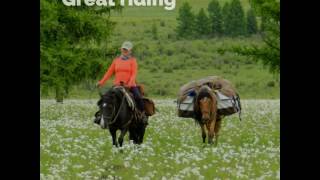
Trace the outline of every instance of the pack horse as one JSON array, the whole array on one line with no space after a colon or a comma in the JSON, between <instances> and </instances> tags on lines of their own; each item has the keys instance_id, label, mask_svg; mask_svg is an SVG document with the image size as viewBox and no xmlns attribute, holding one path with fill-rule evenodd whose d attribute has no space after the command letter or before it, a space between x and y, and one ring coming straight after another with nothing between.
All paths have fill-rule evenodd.
<instances>
[{"instance_id":1,"label":"pack horse","mask_svg":"<svg viewBox=\"0 0 320 180\"><path fill-rule=\"evenodd\" d=\"M185 118L192 118L200 125L202 136L203 142L204 144L207 136L208 138L208 144L218 144L218 139L219 133L221 126L221 122L223 117L238 113L241 121L241 110L240 97L239 95L229 81L217 76L210 76L199 80L192 81L182 86L178 95L177 104L178 116Z\"/></svg>"}]
</instances>

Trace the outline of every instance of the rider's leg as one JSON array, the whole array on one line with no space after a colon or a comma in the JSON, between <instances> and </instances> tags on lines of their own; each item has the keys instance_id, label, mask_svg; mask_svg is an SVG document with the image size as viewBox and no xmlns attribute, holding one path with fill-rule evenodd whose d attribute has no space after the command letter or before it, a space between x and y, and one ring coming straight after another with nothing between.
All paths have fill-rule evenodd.
<instances>
[{"instance_id":1,"label":"rider's leg","mask_svg":"<svg viewBox=\"0 0 320 180\"><path fill-rule=\"evenodd\" d=\"M135 99L137 103L138 108L142 113L144 110L144 103L141 95L139 91L138 87L134 86L136 87L133 87L131 88L134 96L134 100Z\"/></svg>"}]
</instances>

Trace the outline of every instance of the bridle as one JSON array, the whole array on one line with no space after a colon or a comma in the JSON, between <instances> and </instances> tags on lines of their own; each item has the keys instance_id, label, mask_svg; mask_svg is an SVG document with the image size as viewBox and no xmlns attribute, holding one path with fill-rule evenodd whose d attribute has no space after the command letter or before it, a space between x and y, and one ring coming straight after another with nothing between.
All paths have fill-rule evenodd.
<instances>
[{"instance_id":1,"label":"bridle","mask_svg":"<svg viewBox=\"0 0 320 180\"><path fill-rule=\"evenodd\" d=\"M116 116L114 117L110 123L107 124L110 125L114 123L115 123L116 120L120 113L120 111L124 103L125 96L123 96L121 102L120 106L119 107L117 114L116 112L116 109L114 105L113 108L111 116L108 117L113 117L115 113L116 113ZM105 102L104 104L103 102L103 108L104 106Z\"/></svg>"}]
</instances>

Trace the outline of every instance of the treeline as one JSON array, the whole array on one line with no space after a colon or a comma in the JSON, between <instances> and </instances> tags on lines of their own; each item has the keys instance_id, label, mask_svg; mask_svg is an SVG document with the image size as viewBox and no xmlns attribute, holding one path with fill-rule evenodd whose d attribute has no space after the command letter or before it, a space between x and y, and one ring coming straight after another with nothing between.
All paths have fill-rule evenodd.
<instances>
[{"instance_id":1,"label":"treeline","mask_svg":"<svg viewBox=\"0 0 320 180\"><path fill-rule=\"evenodd\" d=\"M198 13L194 14L190 5L188 2L185 2L179 10L179 14L177 18L178 23L177 30L177 36L181 38L188 38L211 37L222 37L220 36L229 37L245 36L258 33L258 29L257 20L254 12L251 8L245 13L243 8L239 0L232 0L232 3L227 2L222 6L217 0L213 0L209 3L206 12L202 7Z\"/></svg>"},{"instance_id":2,"label":"treeline","mask_svg":"<svg viewBox=\"0 0 320 180\"><path fill-rule=\"evenodd\" d=\"M48 94L48 91L52 89L55 91L55 98L58 102L62 102L64 97L68 94L71 86L79 84L84 81L96 78L102 70L103 65L107 56L105 52L108 41L115 24L109 18L110 10L118 10L122 7L117 6L110 8L92 8L84 6L80 7L66 7L61 1L51 0L40 0L40 76L41 94Z\"/></svg>"},{"instance_id":3,"label":"treeline","mask_svg":"<svg viewBox=\"0 0 320 180\"><path fill-rule=\"evenodd\" d=\"M265 66L269 68L270 72L276 74L280 74L280 1L276 0L251 0L252 7L253 5L257 13L261 18L262 22L261 26L263 30L261 34L262 39L263 43L262 46L250 45L252 46L242 46L234 47L233 51L241 55L248 57L253 60L257 61L261 61Z\"/></svg>"}]
</instances>

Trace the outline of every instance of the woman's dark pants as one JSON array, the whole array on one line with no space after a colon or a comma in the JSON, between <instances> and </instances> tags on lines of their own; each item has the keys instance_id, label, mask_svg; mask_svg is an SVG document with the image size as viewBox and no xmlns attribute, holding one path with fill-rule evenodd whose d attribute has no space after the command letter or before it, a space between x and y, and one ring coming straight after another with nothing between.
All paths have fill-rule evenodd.
<instances>
[{"instance_id":1,"label":"woman's dark pants","mask_svg":"<svg viewBox=\"0 0 320 180\"><path fill-rule=\"evenodd\" d=\"M144 109L144 103L140 92L138 88L139 87L134 86L136 87L132 87L131 90L134 96L134 98L137 103L138 109L142 112Z\"/></svg>"}]
</instances>

